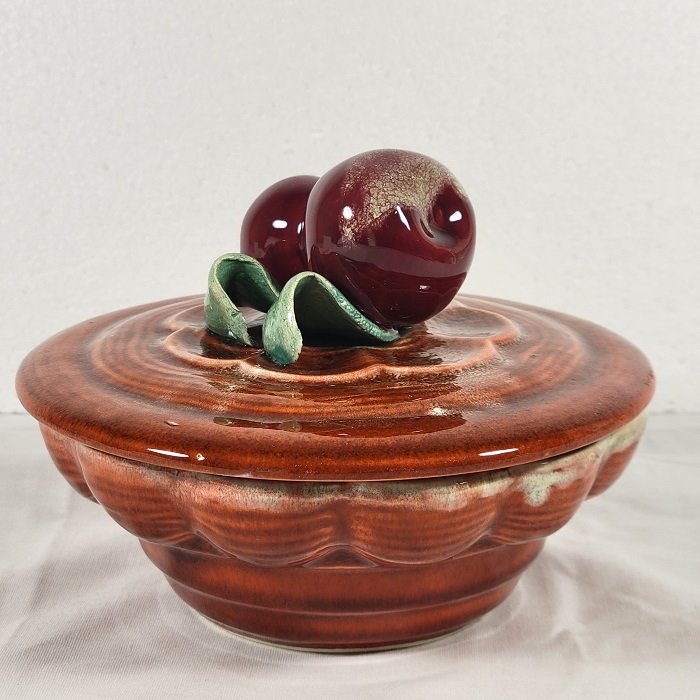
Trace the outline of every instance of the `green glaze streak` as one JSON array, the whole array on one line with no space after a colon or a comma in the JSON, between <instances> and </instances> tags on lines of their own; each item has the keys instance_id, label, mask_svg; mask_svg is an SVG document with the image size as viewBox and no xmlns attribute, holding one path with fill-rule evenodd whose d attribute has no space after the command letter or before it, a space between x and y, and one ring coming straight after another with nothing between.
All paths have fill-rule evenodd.
<instances>
[{"instance_id":1,"label":"green glaze streak","mask_svg":"<svg viewBox=\"0 0 700 700\"><path fill-rule=\"evenodd\" d=\"M287 365L297 360L302 349L302 334L323 335L343 338L355 344L385 343L395 340L399 333L393 329L385 330L372 322L353 306L339 290L324 277L316 273L308 271L297 274L287 282L276 301L269 309L263 325L263 343L266 354L278 365Z\"/></svg>"},{"instance_id":2,"label":"green glaze streak","mask_svg":"<svg viewBox=\"0 0 700 700\"><path fill-rule=\"evenodd\" d=\"M205 297L205 314L207 329L220 336L233 339L242 344L251 346L255 344L248 332L245 319L237 306L247 306L264 312L268 310L279 296L279 287L267 271L256 259L243 254L233 253L220 256L211 267L208 280L208 291Z\"/></svg>"}]
</instances>

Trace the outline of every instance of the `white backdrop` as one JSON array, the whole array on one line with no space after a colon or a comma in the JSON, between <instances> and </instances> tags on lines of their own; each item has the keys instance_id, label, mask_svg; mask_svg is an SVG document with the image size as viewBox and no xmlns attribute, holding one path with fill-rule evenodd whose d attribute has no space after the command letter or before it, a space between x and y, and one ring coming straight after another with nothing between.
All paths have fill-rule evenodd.
<instances>
[{"instance_id":1,"label":"white backdrop","mask_svg":"<svg viewBox=\"0 0 700 700\"><path fill-rule=\"evenodd\" d=\"M0 2L0 411L21 410L12 386L18 362L35 344L64 327L115 308L203 290L209 265L218 254L237 249L239 224L252 198L275 180L298 173L320 174L351 154L379 146L418 150L439 159L459 177L474 202L478 224L478 252L464 291L527 301L590 318L630 338L648 353L660 377L654 411L700 411L700 388L692 362L697 359L699 289L700 151L700 4L692 0L478 2L356 1L352 3L152 0L145 2Z\"/></svg>"}]
</instances>

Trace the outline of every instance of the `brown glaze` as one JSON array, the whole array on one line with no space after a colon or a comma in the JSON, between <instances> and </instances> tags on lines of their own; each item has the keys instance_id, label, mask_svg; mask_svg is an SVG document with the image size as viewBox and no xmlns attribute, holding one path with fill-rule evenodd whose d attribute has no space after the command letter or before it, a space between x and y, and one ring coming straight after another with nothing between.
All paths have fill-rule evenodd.
<instances>
[{"instance_id":1,"label":"brown glaze","mask_svg":"<svg viewBox=\"0 0 700 700\"><path fill-rule=\"evenodd\" d=\"M91 447L135 461L202 473L280 480L339 481L388 480L476 473L536 461L585 446L619 429L642 411L653 393L653 376L646 358L625 340L591 323L553 312L513 303L461 296L439 315L409 330L395 343L377 348L305 347L297 363L287 369L274 366L257 349L235 346L205 331L201 297L190 297L119 311L82 324L50 338L27 357L19 370L17 386L22 403L40 422Z\"/></svg>"},{"instance_id":2,"label":"brown glaze","mask_svg":"<svg viewBox=\"0 0 700 700\"><path fill-rule=\"evenodd\" d=\"M418 642L451 633L495 607L514 589L520 575L542 549L543 540L491 549L429 567L399 568L379 572L347 568L319 570L254 567L233 559L223 559L143 542L142 547L148 556L166 575L175 592L197 611L222 625L260 640L308 649L350 651L359 649L390 648Z\"/></svg>"},{"instance_id":3,"label":"brown glaze","mask_svg":"<svg viewBox=\"0 0 700 700\"><path fill-rule=\"evenodd\" d=\"M513 589L520 575L543 547L544 538L561 527L587 496L607 488L629 460L645 424L641 417L605 439L560 457L517 467L464 476L380 482L283 482L197 474L135 462L96 450L43 426L46 442L57 466L79 492L98 501L117 522L139 538L146 554L166 575L177 594L204 615L235 630L268 641L315 649L360 649L402 645L448 633L496 606Z\"/></svg>"},{"instance_id":4,"label":"brown glaze","mask_svg":"<svg viewBox=\"0 0 700 700\"><path fill-rule=\"evenodd\" d=\"M648 362L634 346L598 326L554 312L487 299L461 297L438 316L408 331L394 344L377 348L305 347L297 364L285 370L272 365L257 350L233 345L205 332L201 298L190 297L124 310L82 324L51 338L27 356L18 373L17 390L26 408L41 422L44 439L58 469L81 494L100 503L119 524L138 537L148 557L165 573L175 592L203 615L253 637L310 649L359 649L395 646L444 635L494 607L511 591L548 536L567 522L583 500L608 488L627 464L645 424L641 413L652 395L653 377Z\"/></svg>"}]
</instances>

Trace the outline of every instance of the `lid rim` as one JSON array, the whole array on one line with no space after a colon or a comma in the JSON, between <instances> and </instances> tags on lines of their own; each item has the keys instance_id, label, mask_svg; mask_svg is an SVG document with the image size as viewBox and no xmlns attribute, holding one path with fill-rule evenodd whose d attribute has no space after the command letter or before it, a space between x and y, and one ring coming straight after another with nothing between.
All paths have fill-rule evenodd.
<instances>
[{"instance_id":1,"label":"lid rim","mask_svg":"<svg viewBox=\"0 0 700 700\"><path fill-rule=\"evenodd\" d=\"M366 425L354 434L323 417L300 429L281 421L252 425L214 425L212 415L226 415L226 410L199 409L168 403L167 398L146 401L104 383L95 368L87 342L103 342L114 322L129 323L132 318L156 310L196 307L202 297L184 297L122 310L79 324L46 341L26 357L17 374L17 391L24 406L37 420L60 433L96 449L130 459L179 470L251 478L301 481L357 481L410 479L469 474L525 464L570 452L602 439L636 418L651 400L654 382L650 365L642 353L629 342L589 322L539 308L498 300L461 296L460 303L502 310L524 311L562 324L579 339L586 362L581 363L579 374L592 366L604 374L591 378L574 373L544 394L557 400L549 405L536 393L471 415L467 405L450 425L448 412L414 418L427 433L395 434L411 418L401 417L376 428L377 414L370 411ZM564 396L571 386L586 396L586 411L579 410L572 397ZM303 430L321 429L321 435ZM299 422L297 414L286 423Z\"/></svg>"}]
</instances>

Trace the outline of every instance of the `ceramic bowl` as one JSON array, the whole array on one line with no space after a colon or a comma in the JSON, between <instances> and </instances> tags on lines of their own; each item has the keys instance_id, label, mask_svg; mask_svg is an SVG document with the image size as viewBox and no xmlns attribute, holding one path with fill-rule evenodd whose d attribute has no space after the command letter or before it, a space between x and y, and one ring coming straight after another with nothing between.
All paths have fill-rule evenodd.
<instances>
[{"instance_id":1,"label":"ceramic bowl","mask_svg":"<svg viewBox=\"0 0 700 700\"><path fill-rule=\"evenodd\" d=\"M229 343L205 330L202 297L188 297L124 310L83 323L46 341L26 358L18 374L18 392L25 407L38 419L49 451L58 469L79 492L101 504L111 517L139 539L144 550L184 601L213 621L256 639L308 649L353 650L395 647L446 635L493 608L511 592L521 574L542 549L546 537L565 524L584 500L605 490L627 465L644 427L644 410L653 393L653 374L645 357L630 343L594 324L558 313L494 299L459 297L439 315L411 329L390 346L352 348L324 345L305 347L297 363L289 368L274 367L258 350ZM247 320L254 328L258 315L251 311Z\"/></svg>"}]
</instances>

